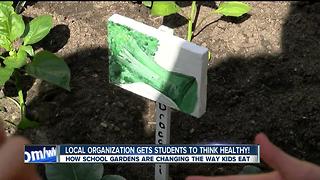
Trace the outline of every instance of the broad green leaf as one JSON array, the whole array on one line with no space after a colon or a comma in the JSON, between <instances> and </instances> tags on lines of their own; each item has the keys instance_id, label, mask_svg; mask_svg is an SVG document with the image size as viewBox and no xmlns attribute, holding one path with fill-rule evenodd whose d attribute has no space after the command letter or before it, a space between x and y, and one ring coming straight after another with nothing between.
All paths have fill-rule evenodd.
<instances>
[{"instance_id":1,"label":"broad green leaf","mask_svg":"<svg viewBox=\"0 0 320 180\"><path fill-rule=\"evenodd\" d=\"M119 175L106 175L100 180L127 180L125 178Z\"/></svg>"},{"instance_id":2,"label":"broad green leaf","mask_svg":"<svg viewBox=\"0 0 320 180\"><path fill-rule=\"evenodd\" d=\"M11 49L11 43L9 39L5 36L0 34L0 46L4 48L5 49L7 50L5 51L10 51Z\"/></svg>"},{"instance_id":3,"label":"broad green leaf","mask_svg":"<svg viewBox=\"0 0 320 180\"><path fill-rule=\"evenodd\" d=\"M179 6L173 1L154 1L152 7L151 11L151 15L156 16L165 16L179 12L181 10Z\"/></svg>"},{"instance_id":4,"label":"broad green leaf","mask_svg":"<svg viewBox=\"0 0 320 180\"><path fill-rule=\"evenodd\" d=\"M31 21L29 25L29 30L24 38L24 45L33 44L40 41L42 39L49 33L53 25L52 18L50 15L41 15L43 16L39 16Z\"/></svg>"},{"instance_id":5,"label":"broad green leaf","mask_svg":"<svg viewBox=\"0 0 320 180\"><path fill-rule=\"evenodd\" d=\"M28 74L32 75L33 77L41 79L70 91L70 85L69 87L70 79L70 71L68 66L63 59L62 59L58 57L54 54L48 51L41 51L35 55L31 63L27 64L26 66L26 70Z\"/></svg>"},{"instance_id":6,"label":"broad green leaf","mask_svg":"<svg viewBox=\"0 0 320 180\"><path fill-rule=\"evenodd\" d=\"M12 6L13 5L13 1L0 1L0 5L1 4L8 6Z\"/></svg>"},{"instance_id":7,"label":"broad green leaf","mask_svg":"<svg viewBox=\"0 0 320 180\"><path fill-rule=\"evenodd\" d=\"M13 41L22 35L25 29L25 25L21 15L16 14L12 14L9 19L9 25L10 23L9 32L9 38L11 42Z\"/></svg>"},{"instance_id":8,"label":"broad green leaf","mask_svg":"<svg viewBox=\"0 0 320 180\"><path fill-rule=\"evenodd\" d=\"M9 39L10 24L9 21L10 16L14 13L13 7L5 5L0 3L0 35L4 35L5 36Z\"/></svg>"},{"instance_id":9,"label":"broad green leaf","mask_svg":"<svg viewBox=\"0 0 320 180\"><path fill-rule=\"evenodd\" d=\"M16 55L6 57L4 61L3 62L7 67L15 69L13 68L19 68L25 65L26 65L27 61L26 62L27 54L24 50L20 49L19 49L18 53L14 54Z\"/></svg>"},{"instance_id":10,"label":"broad green leaf","mask_svg":"<svg viewBox=\"0 0 320 180\"><path fill-rule=\"evenodd\" d=\"M5 3L0 3L0 21L4 20L2 19L7 19L9 16L10 15L14 13L14 8L11 6L9 6Z\"/></svg>"},{"instance_id":11,"label":"broad green leaf","mask_svg":"<svg viewBox=\"0 0 320 180\"><path fill-rule=\"evenodd\" d=\"M48 180L101 180L101 179L103 175L104 168L102 164L82 164L78 163L76 164L46 164L45 167L46 176Z\"/></svg>"},{"instance_id":12,"label":"broad green leaf","mask_svg":"<svg viewBox=\"0 0 320 180\"><path fill-rule=\"evenodd\" d=\"M14 69L6 67L0 67L0 86L3 86L6 82L7 81L9 80L14 70Z\"/></svg>"},{"instance_id":13,"label":"broad green leaf","mask_svg":"<svg viewBox=\"0 0 320 180\"><path fill-rule=\"evenodd\" d=\"M151 7L152 5L152 1L142 1L143 4L147 7Z\"/></svg>"},{"instance_id":14,"label":"broad green leaf","mask_svg":"<svg viewBox=\"0 0 320 180\"><path fill-rule=\"evenodd\" d=\"M217 10L212 11L216 13L223 14L224 16L228 16L239 17L246 13L247 13L251 10L251 6L250 6L247 4L240 2L224 2L220 4Z\"/></svg>"},{"instance_id":15,"label":"broad green leaf","mask_svg":"<svg viewBox=\"0 0 320 180\"><path fill-rule=\"evenodd\" d=\"M30 56L34 56L34 51L32 47L33 46L28 45L28 46L21 45L19 49L26 51Z\"/></svg>"},{"instance_id":16,"label":"broad green leaf","mask_svg":"<svg viewBox=\"0 0 320 180\"><path fill-rule=\"evenodd\" d=\"M19 129L35 128L39 127L40 124L38 122L27 119L29 118L23 117L21 121L18 126Z\"/></svg>"}]
</instances>

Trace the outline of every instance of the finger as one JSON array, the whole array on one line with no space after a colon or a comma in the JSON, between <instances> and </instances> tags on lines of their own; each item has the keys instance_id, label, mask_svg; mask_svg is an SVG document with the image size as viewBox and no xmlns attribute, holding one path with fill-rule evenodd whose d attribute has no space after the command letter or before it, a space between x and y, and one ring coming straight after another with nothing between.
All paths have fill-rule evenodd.
<instances>
[{"instance_id":1,"label":"finger","mask_svg":"<svg viewBox=\"0 0 320 180\"><path fill-rule=\"evenodd\" d=\"M261 157L269 166L278 171L282 174L289 174L293 172L297 172L297 170L300 170L301 166L301 161L289 155L276 146L272 143L270 141L266 135L262 133L260 133L256 136L255 140L255 144L260 144L261 153Z\"/></svg>"},{"instance_id":2,"label":"finger","mask_svg":"<svg viewBox=\"0 0 320 180\"><path fill-rule=\"evenodd\" d=\"M34 165L26 164L24 162L24 145L30 143L29 141L22 137L12 137L5 142L0 149L0 160L1 158L0 165L1 172L0 175L0 179L21 180L36 180L40 179L37 173Z\"/></svg>"},{"instance_id":3,"label":"finger","mask_svg":"<svg viewBox=\"0 0 320 180\"><path fill-rule=\"evenodd\" d=\"M0 121L0 145L5 141L6 137L5 132L3 127L3 123L4 122Z\"/></svg>"},{"instance_id":4,"label":"finger","mask_svg":"<svg viewBox=\"0 0 320 180\"><path fill-rule=\"evenodd\" d=\"M210 177L202 176L190 176L185 179L188 180L281 180L281 178L278 172L270 172L272 173L267 173L256 175L240 175L222 176L215 176Z\"/></svg>"}]
</instances>

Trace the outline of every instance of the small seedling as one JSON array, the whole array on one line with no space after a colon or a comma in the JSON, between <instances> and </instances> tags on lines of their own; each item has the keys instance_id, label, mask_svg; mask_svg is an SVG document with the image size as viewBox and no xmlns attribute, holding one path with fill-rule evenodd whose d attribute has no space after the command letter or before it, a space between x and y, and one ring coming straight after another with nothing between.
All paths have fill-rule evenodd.
<instances>
[{"instance_id":1,"label":"small seedling","mask_svg":"<svg viewBox=\"0 0 320 180\"><path fill-rule=\"evenodd\" d=\"M50 52L45 50L35 53L33 48L31 45L38 42L48 34L53 26L52 17L48 15L44 15L37 17L27 24L24 23L22 16L16 13L13 7L13 1L1 1L0 4L0 80L0 87L3 87L12 77L18 91L21 119L21 121L18 127L23 129L26 128L39 126L37 122L29 120L26 116L26 106L20 80L22 75L26 74L46 81L70 91L69 83L70 81L70 72L69 68L63 59Z\"/></svg>"},{"instance_id":2,"label":"small seedling","mask_svg":"<svg viewBox=\"0 0 320 180\"><path fill-rule=\"evenodd\" d=\"M191 10L191 11L188 17L184 11L174 2L176 1L142 1L143 4L148 7L151 8L151 15L156 16L167 16L172 14L179 13L187 19L188 19L187 40L191 41L193 34L194 31L201 26L204 21L210 16L215 13L220 14L224 16L239 17L247 13L251 10L251 7L247 4L240 2L222 2L217 9L213 9L210 14L209 14L203 18L197 26L193 29L195 21L195 17L197 12L197 6L196 1L192 1ZM210 58L211 54L209 52L209 60Z\"/></svg>"}]
</instances>

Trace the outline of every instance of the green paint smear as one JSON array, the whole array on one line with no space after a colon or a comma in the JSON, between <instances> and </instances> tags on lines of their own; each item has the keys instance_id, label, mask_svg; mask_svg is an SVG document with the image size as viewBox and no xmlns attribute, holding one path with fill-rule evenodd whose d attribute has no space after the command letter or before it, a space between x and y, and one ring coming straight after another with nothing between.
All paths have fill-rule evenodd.
<instances>
[{"instance_id":1,"label":"green paint smear","mask_svg":"<svg viewBox=\"0 0 320 180\"><path fill-rule=\"evenodd\" d=\"M197 101L197 82L194 77L185 75L183 74L169 71L160 66L154 59L155 54L158 50L159 42L156 38L148 36L142 33L136 31L126 26L109 21L107 25L108 27L109 63L109 78L111 83L118 84L127 84L141 82L149 85L174 101L181 111L189 114L193 112Z\"/></svg>"}]
</instances>

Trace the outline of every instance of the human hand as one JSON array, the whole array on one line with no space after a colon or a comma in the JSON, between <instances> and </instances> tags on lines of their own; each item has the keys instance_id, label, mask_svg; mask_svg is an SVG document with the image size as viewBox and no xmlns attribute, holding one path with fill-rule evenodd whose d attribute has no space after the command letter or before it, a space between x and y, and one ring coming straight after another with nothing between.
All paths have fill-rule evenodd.
<instances>
[{"instance_id":1,"label":"human hand","mask_svg":"<svg viewBox=\"0 0 320 180\"><path fill-rule=\"evenodd\" d=\"M188 180L320 180L320 167L316 165L309 162L303 161L293 157L284 152L279 148L270 142L266 135L260 132L255 138L255 143L260 145L261 153L261 157L270 167L274 169L274 171L269 173L265 173L254 175L242 175L220 176L213 177L197 176L190 176L185 179Z\"/></svg>"},{"instance_id":2,"label":"human hand","mask_svg":"<svg viewBox=\"0 0 320 180\"><path fill-rule=\"evenodd\" d=\"M23 137L17 136L6 138L6 136L3 128L1 122L0 123L0 179L3 180L41 180L41 179L37 173L35 166L30 164L25 164L24 161L24 145L30 143L28 140Z\"/></svg>"}]
</instances>

